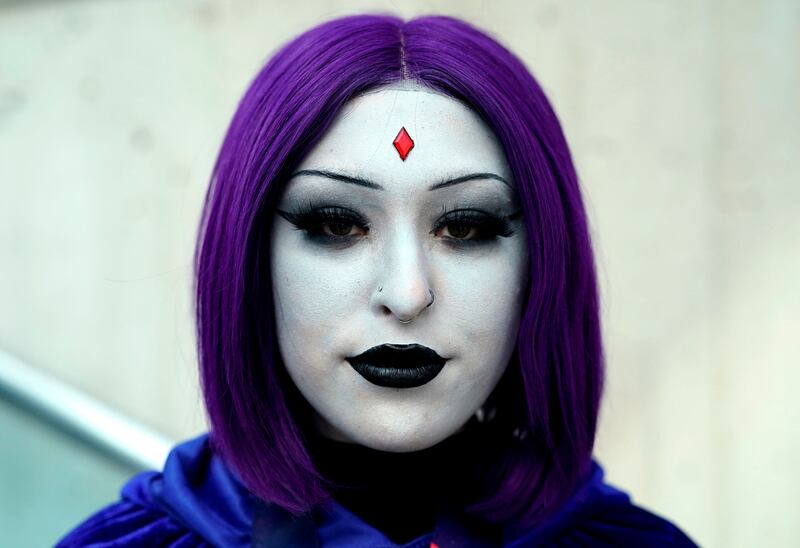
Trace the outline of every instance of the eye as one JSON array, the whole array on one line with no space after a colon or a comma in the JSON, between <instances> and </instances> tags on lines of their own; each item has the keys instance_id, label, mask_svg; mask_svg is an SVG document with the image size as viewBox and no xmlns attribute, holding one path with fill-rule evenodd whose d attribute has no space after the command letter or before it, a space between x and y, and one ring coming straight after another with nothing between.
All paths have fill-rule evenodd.
<instances>
[{"instance_id":1,"label":"eye","mask_svg":"<svg viewBox=\"0 0 800 548\"><path fill-rule=\"evenodd\" d=\"M467 246L484 244L493 241L498 237L508 237L513 233L508 220L519 215L517 214L502 218L480 210L468 209L458 209L449 212L442 216L431 233L441 236L452 245L461 246Z\"/></svg>"},{"instance_id":2,"label":"eye","mask_svg":"<svg viewBox=\"0 0 800 548\"><path fill-rule=\"evenodd\" d=\"M313 241L321 243L342 243L366 234L369 227L357 213L351 210L337 206L331 206L315 207L310 204L295 213L277 210L278 213L298 229L306 232L308 237Z\"/></svg>"},{"instance_id":3,"label":"eye","mask_svg":"<svg viewBox=\"0 0 800 548\"><path fill-rule=\"evenodd\" d=\"M355 211L338 206L316 206L309 204L296 212L277 210L278 214L294 225L296 229L304 231L312 242L324 244L345 244L364 236L369 232L369 224ZM501 217L476 209L456 209L445 213L436 223L430 234L440 237L449 245L457 247L465 247L491 243L499 237L507 237L513 233L509 221L519 216L521 212L505 217Z\"/></svg>"}]
</instances>

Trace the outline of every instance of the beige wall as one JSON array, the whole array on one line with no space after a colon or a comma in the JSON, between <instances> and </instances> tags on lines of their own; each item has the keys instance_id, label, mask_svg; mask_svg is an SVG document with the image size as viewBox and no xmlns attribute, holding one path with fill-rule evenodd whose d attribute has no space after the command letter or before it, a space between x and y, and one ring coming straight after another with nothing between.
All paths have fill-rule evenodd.
<instances>
[{"instance_id":1,"label":"beige wall","mask_svg":"<svg viewBox=\"0 0 800 548\"><path fill-rule=\"evenodd\" d=\"M737 1L461 2L307 2L301 11L291 2L90 2L0 2L0 347L177 439L204 429L196 379L190 304L191 252L202 196L224 129L244 88L267 56L285 39L326 18L360 11L389 10L404 16L433 11L463 16L493 33L525 60L547 91L563 123L587 197L599 261L609 379L596 452L612 482L631 491L636 501L674 520L705 547L793 546L800 543L800 514L797 510L800 406L796 401L800 347L800 183L795 160L800 143L800 4L794 1Z\"/></svg>"}]
</instances>

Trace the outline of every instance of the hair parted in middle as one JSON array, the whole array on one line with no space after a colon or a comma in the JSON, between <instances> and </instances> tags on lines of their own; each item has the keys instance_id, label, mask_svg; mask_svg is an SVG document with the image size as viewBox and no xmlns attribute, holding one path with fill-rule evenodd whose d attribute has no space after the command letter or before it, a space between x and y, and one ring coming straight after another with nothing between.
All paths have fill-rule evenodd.
<instances>
[{"instance_id":1,"label":"hair parted in middle","mask_svg":"<svg viewBox=\"0 0 800 548\"><path fill-rule=\"evenodd\" d=\"M485 33L458 19L441 16L420 17L407 21L388 15L356 15L329 21L305 32L278 51L255 77L235 111L214 167L204 207L195 254L196 317L201 378L213 446L254 494L297 515L330 498L328 486L315 468L303 438L307 405L287 375L277 345L269 268L268 221L290 172L323 135L345 103L358 95L405 79L460 101L481 116L500 141L517 187L529 236L530 280L516 346L505 374L487 402L494 418L483 426L492 429L498 451L483 499L465 510L492 522L532 526L545 520L570 496L590 467L602 389L604 364L594 260L585 209L570 152L557 117L539 85L520 60Z\"/></svg>"}]
</instances>

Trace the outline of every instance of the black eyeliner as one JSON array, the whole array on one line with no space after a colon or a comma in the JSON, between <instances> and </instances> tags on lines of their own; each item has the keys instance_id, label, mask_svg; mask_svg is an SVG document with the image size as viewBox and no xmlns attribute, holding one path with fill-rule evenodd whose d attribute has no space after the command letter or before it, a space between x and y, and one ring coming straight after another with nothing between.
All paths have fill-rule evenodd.
<instances>
[{"instance_id":1,"label":"black eyeliner","mask_svg":"<svg viewBox=\"0 0 800 548\"><path fill-rule=\"evenodd\" d=\"M333 235L324 233L320 227L327 225L352 226L369 231L370 224L359 214L351 209L333 204L317 205L310 201L295 212L276 209L277 213L293 225L295 229L304 231L307 238L312 242L326 245L347 244L361 236ZM443 213L436 221L433 229L428 234L432 234L446 227L454 225L478 230L479 235L468 239L449 237L442 238L447 244L456 247L470 247L488 244L500 237L507 237L514 233L510 221L521 216L521 210L505 216L499 216L481 209L466 207L447 209L443 207Z\"/></svg>"},{"instance_id":2,"label":"black eyeliner","mask_svg":"<svg viewBox=\"0 0 800 548\"><path fill-rule=\"evenodd\" d=\"M363 230L368 230L369 226L358 213L350 209L336 205L315 205L310 201L294 213L278 209L276 210L279 215L295 226L295 230L302 230L309 241L320 244L327 245L347 244L358 236L335 235L325 234L320 227L324 225L334 225L355 226Z\"/></svg>"}]
</instances>

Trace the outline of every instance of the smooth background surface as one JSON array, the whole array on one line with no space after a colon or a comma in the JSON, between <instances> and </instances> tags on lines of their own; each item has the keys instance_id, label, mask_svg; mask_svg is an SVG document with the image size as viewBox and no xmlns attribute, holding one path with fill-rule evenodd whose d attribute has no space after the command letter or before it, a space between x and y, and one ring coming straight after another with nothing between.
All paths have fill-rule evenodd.
<instances>
[{"instance_id":1,"label":"smooth background surface","mask_svg":"<svg viewBox=\"0 0 800 548\"><path fill-rule=\"evenodd\" d=\"M522 57L551 98L570 142L591 216L600 275L609 378L596 453L613 483L631 492L638 503L672 519L705 547L793 546L800 542L799 477L795 467L800 448L798 389L800 344L800 188L796 158L800 143L800 4L793 1L498 1L384 2L308 1L299 10L293 2L153 1L0 2L0 347L178 440L205 429L196 378L191 303L191 254L201 202L215 155L238 99L261 64L282 42L326 18L364 11L387 10L405 16L431 12L459 15L487 30ZM6 490L15 467L0 462L0 511L6 513L21 486ZM0 431L1 454L25 435L4 421Z\"/></svg>"},{"instance_id":2,"label":"smooth background surface","mask_svg":"<svg viewBox=\"0 0 800 548\"><path fill-rule=\"evenodd\" d=\"M80 521L118 496L120 488L138 469L115 461L66 433L38 419L36 415L0 397L0 514L0 545L11 547L49 547Z\"/></svg>"}]
</instances>

